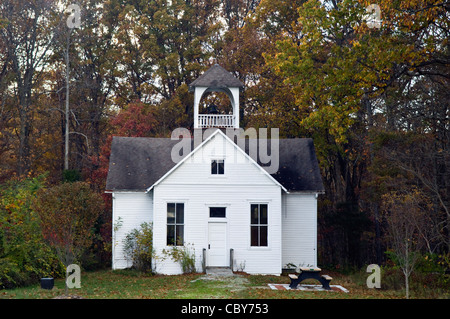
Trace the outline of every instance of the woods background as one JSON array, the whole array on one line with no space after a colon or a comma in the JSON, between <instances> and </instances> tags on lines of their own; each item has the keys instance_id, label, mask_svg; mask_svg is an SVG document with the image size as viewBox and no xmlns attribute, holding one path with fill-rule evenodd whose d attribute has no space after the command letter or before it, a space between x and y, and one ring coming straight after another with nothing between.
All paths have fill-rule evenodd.
<instances>
[{"instance_id":1,"label":"woods background","mask_svg":"<svg viewBox=\"0 0 450 319\"><path fill-rule=\"evenodd\" d=\"M217 62L246 84L240 100L241 127L279 127L281 137L310 137L314 139L326 192L319 196L319 264L341 268L386 263L395 243L391 229L403 224L402 216L416 223L411 239L422 254L442 255L449 252L449 202L450 174L449 123L450 79L449 38L449 1L375 1L381 7L381 28L367 26L366 7L374 1L190 0L85 0L75 1L33 0L1 0L0 5L0 252L0 266L15 255L10 238L23 238L24 243L30 240L21 229L31 215L26 193L35 194L35 188L50 188L65 181L83 180L103 197L106 204L95 225L95 238L87 265L101 267L110 265L111 221L110 195L104 193L112 135L129 136L168 137L174 128L193 126L193 94L188 92L188 84ZM80 27L71 29L67 27L65 8L75 2L81 9ZM203 98L204 106L213 101L223 111L229 107L219 92ZM66 101L69 107L69 140L68 167L65 167Z\"/></svg>"}]
</instances>

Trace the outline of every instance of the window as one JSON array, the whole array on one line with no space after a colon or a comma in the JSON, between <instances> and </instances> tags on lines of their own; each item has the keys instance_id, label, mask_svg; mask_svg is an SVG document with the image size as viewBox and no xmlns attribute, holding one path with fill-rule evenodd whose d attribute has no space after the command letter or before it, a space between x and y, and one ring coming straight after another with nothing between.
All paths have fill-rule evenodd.
<instances>
[{"instance_id":1,"label":"window","mask_svg":"<svg viewBox=\"0 0 450 319\"><path fill-rule=\"evenodd\" d=\"M184 243L184 203L168 203L167 206L167 245L171 245L182 246Z\"/></svg>"},{"instance_id":2,"label":"window","mask_svg":"<svg viewBox=\"0 0 450 319\"><path fill-rule=\"evenodd\" d=\"M211 163L211 174L216 175L223 175L224 173L224 160L212 160Z\"/></svg>"},{"instance_id":3,"label":"window","mask_svg":"<svg viewBox=\"0 0 450 319\"><path fill-rule=\"evenodd\" d=\"M268 246L268 204L251 204L251 219L250 223L251 233L251 246Z\"/></svg>"},{"instance_id":4,"label":"window","mask_svg":"<svg viewBox=\"0 0 450 319\"><path fill-rule=\"evenodd\" d=\"M210 218L225 218L226 216L226 207L210 207Z\"/></svg>"}]
</instances>

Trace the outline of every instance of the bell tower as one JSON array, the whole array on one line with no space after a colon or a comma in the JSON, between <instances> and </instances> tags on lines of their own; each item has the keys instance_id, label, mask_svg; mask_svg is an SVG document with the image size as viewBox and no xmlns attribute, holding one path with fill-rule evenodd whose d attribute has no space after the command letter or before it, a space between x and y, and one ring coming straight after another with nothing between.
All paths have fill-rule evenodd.
<instances>
[{"instance_id":1,"label":"bell tower","mask_svg":"<svg viewBox=\"0 0 450 319\"><path fill-rule=\"evenodd\" d=\"M194 93L194 129L198 129L214 127L223 128L239 128L239 93L244 89L244 84L229 72L217 64L216 64L209 69L189 85L189 91ZM208 109L213 110L205 114L199 114L199 105L203 94L208 92L224 92L230 100L233 112L233 114L218 114L217 110L212 104Z\"/></svg>"}]
</instances>

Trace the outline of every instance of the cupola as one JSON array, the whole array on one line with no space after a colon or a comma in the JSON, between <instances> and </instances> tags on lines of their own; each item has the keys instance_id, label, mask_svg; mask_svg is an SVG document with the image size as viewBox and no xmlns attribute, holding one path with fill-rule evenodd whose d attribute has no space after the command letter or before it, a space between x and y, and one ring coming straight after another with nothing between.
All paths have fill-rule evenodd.
<instances>
[{"instance_id":1,"label":"cupola","mask_svg":"<svg viewBox=\"0 0 450 319\"><path fill-rule=\"evenodd\" d=\"M194 129L201 128L217 127L222 128L239 128L239 93L244 89L244 84L229 72L219 65L217 63L209 69L189 85L189 91L194 92ZM232 114L219 114L216 106L211 104L208 108L208 114L199 114L199 107L202 96L208 92L224 92L230 100L232 108Z\"/></svg>"}]
</instances>

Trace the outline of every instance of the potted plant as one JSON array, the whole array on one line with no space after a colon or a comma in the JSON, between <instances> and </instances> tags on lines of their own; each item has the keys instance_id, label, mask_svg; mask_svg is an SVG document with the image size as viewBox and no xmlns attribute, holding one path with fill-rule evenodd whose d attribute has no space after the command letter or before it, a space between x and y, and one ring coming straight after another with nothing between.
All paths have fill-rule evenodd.
<instances>
[{"instance_id":1,"label":"potted plant","mask_svg":"<svg viewBox=\"0 0 450 319\"><path fill-rule=\"evenodd\" d=\"M283 273L290 274L295 273L296 271L297 266L295 264L291 263L287 263L283 269Z\"/></svg>"},{"instance_id":2,"label":"potted plant","mask_svg":"<svg viewBox=\"0 0 450 319\"><path fill-rule=\"evenodd\" d=\"M54 286L54 278L48 277L50 278L41 278L40 282L41 286L42 289L46 289L51 290Z\"/></svg>"}]
</instances>

